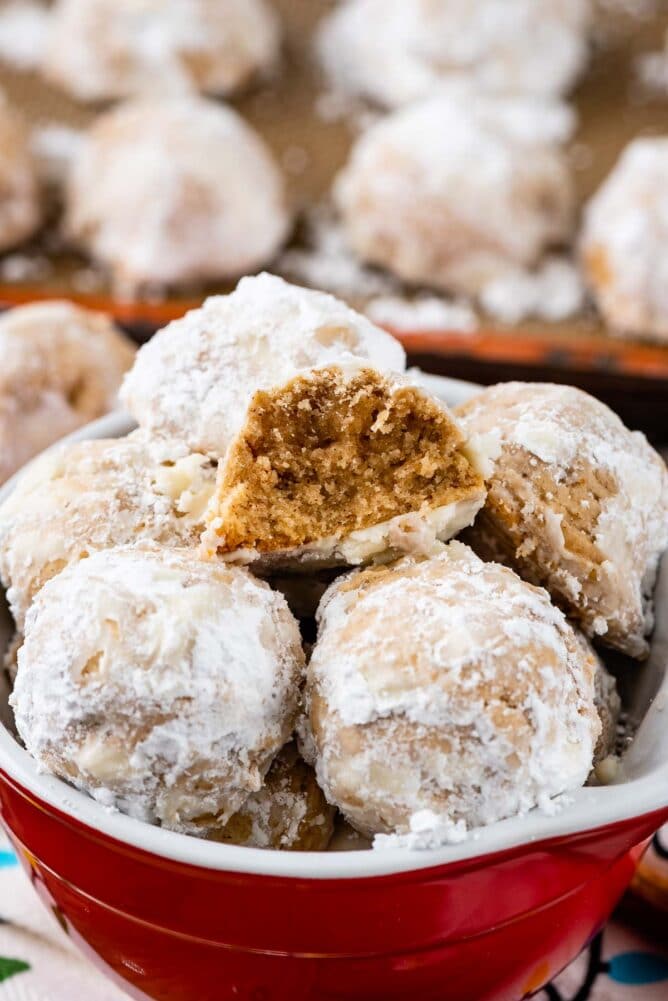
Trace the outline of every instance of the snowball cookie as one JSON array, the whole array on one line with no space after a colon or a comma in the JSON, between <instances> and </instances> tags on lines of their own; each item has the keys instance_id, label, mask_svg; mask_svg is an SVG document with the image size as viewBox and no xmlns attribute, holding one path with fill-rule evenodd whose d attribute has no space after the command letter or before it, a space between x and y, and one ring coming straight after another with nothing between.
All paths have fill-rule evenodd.
<instances>
[{"instance_id":1,"label":"snowball cookie","mask_svg":"<svg viewBox=\"0 0 668 1001\"><path fill-rule=\"evenodd\" d=\"M0 507L0 574L15 621L21 626L34 596L46 582L66 566L96 551L125 544L150 541L163 545L196 548L203 529L203 514L215 487L216 464L200 453L188 453L179 445L145 440L137 431L125 439L93 440L63 445L36 460L18 482L15 490Z\"/></svg>"},{"instance_id":2,"label":"snowball cookie","mask_svg":"<svg viewBox=\"0 0 668 1001\"><path fill-rule=\"evenodd\" d=\"M188 448L220 457L217 490L208 511L207 547L241 559L265 558L276 563L340 561L358 563L389 549L423 548L471 523L484 498L483 482L459 430L445 406L401 376L406 361L402 347L391 336L331 296L290 285L268 274L242 280L232 295L209 298L203 307L170 324L142 348L122 390L124 404L150 436L182 437Z\"/></svg>"},{"instance_id":3,"label":"snowball cookie","mask_svg":"<svg viewBox=\"0 0 668 1001\"><path fill-rule=\"evenodd\" d=\"M616 332L668 342L668 138L641 138L628 145L608 178L586 206L580 248L585 276L595 300L607 324Z\"/></svg>"},{"instance_id":4,"label":"snowball cookie","mask_svg":"<svg viewBox=\"0 0 668 1001\"><path fill-rule=\"evenodd\" d=\"M291 742L279 754L268 771L263 787L248 798L242 808L224 826L203 831L209 840L251 847L298 851L317 851L326 849L333 835L335 810L327 802L317 783L313 770L300 758L295 744Z\"/></svg>"},{"instance_id":5,"label":"snowball cookie","mask_svg":"<svg viewBox=\"0 0 668 1001\"><path fill-rule=\"evenodd\" d=\"M20 116L13 109L0 89L0 252L5 250L25 240L33 234L42 221L42 205L36 164L30 146L29 132Z\"/></svg>"},{"instance_id":6,"label":"snowball cookie","mask_svg":"<svg viewBox=\"0 0 668 1001\"><path fill-rule=\"evenodd\" d=\"M273 9L263 0L57 0L51 19L42 68L47 78L81 101L97 101L125 97L148 91L161 92L179 89L192 89L221 95L237 90L259 74L271 69L277 60L280 42L279 24Z\"/></svg>"},{"instance_id":7,"label":"snowball cookie","mask_svg":"<svg viewBox=\"0 0 668 1001\"><path fill-rule=\"evenodd\" d=\"M336 89L357 94L389 107L396 107L430 95L444 82L464 80L485 91L557 96L569 90L587 62L590 0L388 0L350 0L339 5L324 23L318 40L322 62Z\"/></svg>"},{"instance_id":8,"label":"snowball cookie","mask_svg":"<svg viewBox=\"0 0 668 1001\"><path fill-rule=\"evenodd\" d=\"M333 193L351 248L364 260L387 268L402 279L472 295L478 293L486 283L508 272L537 263L544 250L570 235L574 216L574 197L571 173L559 142L567 137L572 126L572 113L565 105L526 98L503 99L481 96L453 88L435 97L389 115L363 133L354 145L347 164L336 179Z\"/></svg>"},{"instance_id":9,"label":"snowball cookie","mask_svg":"<svg viewBox=\"0 0 668 1001\"><path fill-rule=\"evenodd\" d=\"M128 290L235 276L258 267L273 256L288 233L290 222L283 177L264 141L234 110L203 98L185 96L161 99L137 99L99 117L89 130L72 165L67 185L65 231L68 238L108 268L117 286Z\"/></svg>"},{"instance_id":10,"label":"snowball cookie","mask_svg":"<svg viewBox=\"0 0 668 1001\"><path fill-rule=\"evenodd\" d=\"M467 546L453 541L436 556L425 561L406 556L395 564L354 572L332 586L319 609L319 635L307 673L307 693L318 780L328 800L338 806L352 825L366 835L409 832L414 817L431 816L435 827L463 824L472 828L523 812L562 792L582 785L588 776L601 726L594 700L595 659L542 589L532 587L501 565L482 562Z\"/></svg>"},{"instance_id":11,"label":"snowball cookie","mask_svg":"<svg viewBox=\"0 0 668 1001\"><path fill-rule=\"evenodd\" d=\"M87 310L66 302L53 301L14 308L0 316L0 476L0 483L34 455L64 435L113 409L122 375L132 364L135 348L104 314Z\"/></svg>"},{"instance_id":12,"label":"snowball cookie","mask_svg":"<svg viewBox=\"0 0 668 1001\"><path fill-rule=\"evenodd\" d=\"M513 382L494 386L457 408L457 414L472 438L485 440L488 453L498 455L489 473L487 501L469 536L477 552L511 565L527 580L546 587L555 601L579 622L585 633L631 656L642 659L648 653L647 637L653 626L652 595L659 558L668 545L668 472L664 463L640 432L630 432L616 415L602 403L574 387Z\"/></svg>"},{"instance_id":13,"label":"snowball cookie","mask_svg":"<svg viewBox=\"0 0 668 1001\"><path fill-rule=\"evenodd\" d=\"M12 699L18 730L28 750L43 768L88 792L102 803L175 830L197 833L205 819L224 824L261 785L273 758L290 737L295 723L303 658L298 627L281 596L240 568L199 561L186 551L127 547L100 552L67 568L43 587L27 615L24 643L18 654L18 671Z\"/></svg>"}]
</instances>

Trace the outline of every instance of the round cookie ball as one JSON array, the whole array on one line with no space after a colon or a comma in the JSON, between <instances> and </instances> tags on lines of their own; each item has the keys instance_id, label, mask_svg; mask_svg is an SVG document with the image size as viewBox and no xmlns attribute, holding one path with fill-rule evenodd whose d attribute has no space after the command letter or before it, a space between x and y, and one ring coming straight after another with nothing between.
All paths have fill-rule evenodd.
<instances>
[{"instance_id":1,"label":"round cookie ball","mask_svg":"<svg viewBox=\"0 0 668 1001\"><path fill-rule=\"evenodd\" d=\"M475 828L525 811L586 781L601 727L593 696L596 661L543 590L530 586L505 567L481 561L467 546L453 541L437 556L421 561L407 557L391 565L355 572L335 583L324 598L319 611L319 634L307 674L307 697L318 780L328 800L338 806L352 825L366 835L409 833L414 817L432 816L436 827L461 824Z\"/></svg>"},{"instance_id":2,"label":"round cookie ball","mask_svg":"<svg viewBox=\"0 0 668 1001\"><path fill-rule=\"evenodd\" d=\"M348 0L338 6L321 27L318 46L324 66L336 89L362 96L387 107L397 107L431 95L442 83L460 79L488 92L558 96L569 90L583 69L587 58L591 0L397 0Z\"/></svg>"},{"instance_id":3,"label":"round cookie ball","mask_svg":"<svg viewBox=\"0 0 668 1001\"><path fill-rule=\"evenodd\" d=\"M0 574L15 621L21 628L29 605L45 582L70 564L97 551L122 545L148 541L167 546L197 548L204 525L204 512L215 487L216 465L206 455L186 452L179 444L150 441L138 431L123 439L93 440L64 445L37 459L20 479L13 492L0 507Z\"/></svg>"},{"instance_id":4,"label":"round cookie ball","mask_svg":"<svg viewBox=\"0 0 668 1001\"><path fill-rule=\"evenodd\" d=\"M265 567L355 564L395 551L426 551L471 523L484 499L483 481L474 456L445 405L402 374L406 358L399 342L333 297L293 286L268 274L242 280L233 294L210 298L203 306L159 332L142 350L123 387L123 402L149 435L183 436L187 446L219 457L217 490L207 513L206 551L240 561L264 560Z\"/></svg>"},{"instance_id":5,"label":"round cookie ball","mask_svg":"<svg viewBox=\"0 0 668 1001\"><path fill-rule=\"evenodd\" d=\"M586 206L580 245L580 251L585 277L602 316L613 332L668 343L668 138L641 138L629 144L608 177Z\"/></svg>"},{"instance_id":6,"label":"round cookie ball","mask_svg":"<svg viewBox=\"0 0 668 1001\"><path fill-rule=\"evenodd\" d=\"M29 132L22 119L9 104L4 94L0 90L0 252L26 240L35 232L41 223L43 214L36 163L30 147Z\"/></svg>"},{"instance_id":7,"label":"round cookie ball","mask_svg":"<svg viewBox=\"0 0 668 1001\"><path fill-rule=\"evenodd\" d=\"M222 827L207 828L205 820L202 834L210 840L249 847L296 851L321 851L327 848L333 834L335 810L327 802L317 783L314 772L300 757L295 744L290 742L279 754L271 765L261 789L249 797L240 810Z\"/></svg>"},{"instance_id":8,"label":"round cookie ball","mask_svg":"<svg viewBox=\"0 0 668 1001\"><path fill-rule=\"evenodd\" d=\"M51 20L42 67L47 78L81 101L92 102L131 96L149 91L158 93L182 88L222 95L238 90L254 78L272 69L278 58L280 39L279 22L272 8L263 0L56 0Z\"/></svg>"},{"instance_id":9,"label":"round cookie ball","mask_svg":"<svg viewBox=\"0 0 668 1001\"><path fill-rule=\"evenodd\" d=\"M243 278L230 295L208 297L201 308L193 310L162 329L139 350L134 366L124 381L121 393L123 405L150 436L182 441L189 449L224 456L244 419L249 400L255 391L286 382L300 371L339 362L349 365L366 363L381 372L404 372L406 361L404 349L395 338L331 295L292 285L276 276L265 273Z\"/></svg>"},{"instance_id":10,"label":"round cookie ball","mask_svg":"<svg viewBox=\"0 0 668 1001\"><path fill-rule=\"evenodd\" d=\"M223 825L261 785L272 760L291 735L297 711L303 656L298 627L282 597L241 569L199 561L186 551L125 548L100 552L69 567L43 587L29 611L12 700L18 730L29 752L45 770L68 780L103 803L177 831L197 833L205 816Z\"/></svg>"},{"instance_id":11,"label":"round cookie ball","mask_svg":"<svg viewBox=\"0 0 668 1001\"><path fill-rule=\"evenodd\" d=\"M497 455L487 475L488 498L467 538L480 554L510 564L528 581L545 586L555 601L573 617L587 635L638 659L648 654L647 636L653 627L652 596L659 558L668 546L668 469L641 432L631 432L607 406L574 387L516 382L492 386L456 409L457 415L473 440L485 439L488 453Z\"/></svg>"},{"instance_id":12,"label":"round cookie ball","mask_svg":"<svg viewBox=\"0 0 668 1001\"><path fill-rule=\"evenodd\" d=\"M271 259L287 235L291 224L282 174L264 141L234 110L197 96L133 100L99 117L88 132L71 169L67 184L65 230L70 240L108 268L117 287L131 292L146 287L172 285L233 277L251 271Z\"/></svg>"},{"instance_id":13,"label":"round cookie ball","mask_svg":"<svg viewBox=\"0 0 668 1001\"><path fill-rule=\"evenodd\" d=\"M123 374L132 365L135 348L106 315L81 308L67 302L55 301L18 307L3 314L0 321L0 483L34 455L64 435L115 408L118 390Z\"/></svg>"},{"instance_id":14,"label":"round cookie ball","mask_svg":"<svg viewBox=\"0 0 668 1001\"><path fill-rule=\"evenodd\" d=\"M474 296L490 281L519 268L536 264L544 251L569 236L574 220L574 198L571 174L561 142L572 128L572 114L565 106L526 98L502 99L472 94L455 88L385 117L360 136L334 186L334 196L350 246L362 260L385 267L404 280Z\"/></svg>"}]
</instances>

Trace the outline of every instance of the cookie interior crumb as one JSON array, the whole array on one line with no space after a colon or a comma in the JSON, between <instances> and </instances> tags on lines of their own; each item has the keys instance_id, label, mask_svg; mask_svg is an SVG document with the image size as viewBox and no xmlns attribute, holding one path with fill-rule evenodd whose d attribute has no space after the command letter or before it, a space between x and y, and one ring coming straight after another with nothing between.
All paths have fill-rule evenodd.
<instances>
[{"instance_id":1,"label":"cookie interior crumb","mask_svg":"<svg viewBox=\"0 0 668 1001\"><path fill-rule=\"evenodd\" d=\"M416 387L394 383L368 368L351 375L334 366L296 377L279 389L256 392L249 408L246 423L225 462L213 511L223 553L251 547L262 552L288 550L376 525L399 515L424 508L436 508L471 496L483 488L482 479L465 455L463 437L448 413Z\"/></svg>"}]
</instances>

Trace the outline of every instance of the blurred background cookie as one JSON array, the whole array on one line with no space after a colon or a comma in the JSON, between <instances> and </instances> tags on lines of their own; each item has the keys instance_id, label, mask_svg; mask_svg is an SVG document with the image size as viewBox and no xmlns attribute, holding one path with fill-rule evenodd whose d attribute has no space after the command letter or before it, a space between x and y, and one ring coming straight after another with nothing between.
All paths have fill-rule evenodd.
<instances>
[{"instance_id":1,"label":"blurred background cookie","mask_svg":"<svg viewBox=\"0 0 668 1001\"><path fill-rule=\"evenodd\" d=\"M319 46L322 61L335 86L391 108L431 95L441 84L462 79L490 92L557 96L570 90L587 62L591 9L588 0L447 0L348 0L339 4L320 29Z\"/></svg>"},{"instance_id":2,"label":"blurred background cookie","mask_svg":"<svg viewBox=\"0 0 668 1001\"><path fill-rule=\"evenodd\" d=\"M335 181L334 196L351 248L366 262L385 267L401 279L458 293L477 294L486 284L516 268L536 265L544 251L566 240L573 229L575 216L574 188L563 145L573 127L572 113L563 105L523 98L503 99L477 95L462 87L453 89L393 113L364 132L353 146L349 161Z\"/></svg>"},{"instance_id":3,"label":"blurred background cookie","mask_svg":"<svg viewBox=\"0 0 668 1001\"><path fill-rule=\"evenodd\" d=\"M270 71L277 62L280 45L279 21L271 5L262 0L55 0L45 46L42 68L46 78L82 101L100 101L131 96L149 91L155 94L178 89L193 89L207 93L224 95L242 88L255 78Z\"/></svg>"},{"instance_id":4,"label":"blurred background cookie","mask_svg":"<svg viewBox=\"0 0 668 1001\"><path fill-rule=\"evenodd\" d=\"M580 248L585 275L597 304L612 331L622 335L641 336L668 343L668 161L668 137L638 138L626 148L611 173L586 206Z\"/></svg>"},{"instance_id":5,"label":"blurred background cookie","mask_svg":"<svg viewBox=\"0 0 668 1001\"><path fill-rule=\"evenodd\" d=\"M119 289L132 290L240 275L269 261L290 231L290 216L281 172L261 138L232 108L193 96L162 99L137 99L101 116L89 131L72 166L67 185L64 228L68 239L106 267Z\"/></svg>"},{"instance_id":6,"label":"blurred background cookie","mask_svg":"<svg viewBox=\"0 0 668 1001\"><path fill-rule=\"evenodd\" d=\"M36 164L30 145L29 129L19 113L10 105L2 91L0 91L0 251L10 248L32 236L43 220L43 208Z\"/></svg>"},{"instance_id":7,"label":"blurred background cookie","mask_svg":"<svg viewBox=\"0 0 668 1001\"><path fill-rule=\"evenodd\" d=\"M78 307L70 303L54 301L14 308L0 316L0 483L34 455L53 442L90 421L114 409L122 376L133 362L134 346L106 315Z\"/></svg>"}]
</instances>

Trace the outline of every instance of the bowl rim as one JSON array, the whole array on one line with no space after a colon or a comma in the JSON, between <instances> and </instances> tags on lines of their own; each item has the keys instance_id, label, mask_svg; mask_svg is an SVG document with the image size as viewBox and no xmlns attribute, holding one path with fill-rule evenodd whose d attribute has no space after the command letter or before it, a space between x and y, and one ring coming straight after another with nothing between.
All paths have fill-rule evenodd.
<instances>
[{"instance_id":1,"label":"bowl rim","mask_svg":"<svg viewBox=\"0 0 668 1001\"><path fill-rule=\"evenodd\" d=\"M109 809L55 777L44 773L0 722L0 772L37 800L99 834L163 859L200 868L258 876L327 880L369 878L424 870L527 847L534 843L564 838L635 819L668 808L668 727L657 717L668 704L668 671L636 735L636 743L644 730L666 730L666 741L661 743L661 758L649 773L623 782L624 795L620 795L620 784L578 789L562 798L554 810L535 809L522 816L509 818L470 832L464 840L434 849L415 851L406 847L324 852L285 852L214 843L156 827ZM51 447L70 441L124 436L136 426L127 415L117 412L85 426ZM482 388L474 384L416 372L416 378L447 403L454 406ZM8 497L29 463L0 489L0 503ZM668 610L668 557L664 561L665 603Z\"/></svg>"}]
</instances>

